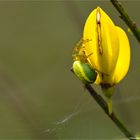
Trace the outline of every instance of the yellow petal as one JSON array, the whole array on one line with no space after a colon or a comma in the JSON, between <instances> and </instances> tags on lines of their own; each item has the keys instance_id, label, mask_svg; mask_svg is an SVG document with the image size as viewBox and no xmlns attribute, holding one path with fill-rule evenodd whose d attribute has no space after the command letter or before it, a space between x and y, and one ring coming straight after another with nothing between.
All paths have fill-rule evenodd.
<instances>
[{"instance_id":1,"label":"yellow petal","mask_svg":"<svg viewBox=\"0 0 140 140\"><path fill-rule=\"evenodd\" d=\"M89 62L92 67L95 68L99 69L98 57L96 54L97 54L97 38L96 23L96 8L89 16L87 20L84 28L83 39L84 40L88 39L92 40L88 42L85 44L85 51L87 56L89 56L88 59Z\"/></svg>"},{"instance_id":2,"label":"yellow petal","mask_svg":"<svg viewBox=\"0 0 140 140\"><path fill-rule=\"evenodd\" d=\"M119 40L119 54L118 59L114 72L112 76L112 82L116 83L115 84L117 83L124 78L128 71L130 63L130 48L129 41L126 34L121 28L116 26L117 32L118 32Z\"/></svg>"},{"instance_id":3,"label":"yellow petal","mask_svg":"<svg viewBox=\"0 0 140 140\"><path fill-rule=\"evenodd\" d=\"M118 57L119 53L119 44L116 28L114 24L107 14L99 7L97 7L89 16L87 20L85 25L84 30L83 36L84 40L88 39L92 40L85 45L85 50L87 54L88 56L89 54L88 60L91 66L95 69L102 73L106 74L103 78L101 74L99 75L100 79L100 80L97 81L101 81L104 83L109 83L110 81L110 76L107 76L114 71ZM96 22L100 22L100 24L98 23Z\"/></svg>"}]
</instances>

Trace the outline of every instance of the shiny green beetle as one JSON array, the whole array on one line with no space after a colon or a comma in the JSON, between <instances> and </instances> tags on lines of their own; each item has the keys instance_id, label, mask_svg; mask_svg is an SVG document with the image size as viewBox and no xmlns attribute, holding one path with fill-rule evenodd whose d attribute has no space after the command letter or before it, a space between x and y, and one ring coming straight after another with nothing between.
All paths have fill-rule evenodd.
<instances>
[{"instance_id":1,"label":"shiny green beetle","mask_svg":"<svg viewBox=\"0 0 140 140\"><path fill-rule=\"evenodd\" d=\"M90 67L91 66L87 63L87 59L88 55L87 57L86 54L84 51L84 44L89 41L91 40L82 40L82 38L74 48L72 56L73 60L74 60L72 68L75 75L85 84L89 84L93 83L96 79L97 75L96 71Z\"/></svg>"}]
</instances>

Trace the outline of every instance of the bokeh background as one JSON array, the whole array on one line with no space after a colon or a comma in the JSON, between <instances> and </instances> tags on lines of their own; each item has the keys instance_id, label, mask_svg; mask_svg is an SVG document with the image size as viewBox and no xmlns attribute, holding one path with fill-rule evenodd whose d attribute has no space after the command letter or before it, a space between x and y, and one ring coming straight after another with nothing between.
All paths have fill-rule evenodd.
<instances>
[{"instance_id":1,"label":"bokeh background","mask_svg":"<svg viewBox=\"0 0 140 140\"><path fill-rule=\"evenodd\" d=\"M123 21L119 18L119 14L109 1L91 1L11 1L0 1L0 139L54 139L93 139L98 140L111 139L115 140L126 139L120 131L114 124L105 114L102 110L83 87L81 83L70 71L72 60L71 58L72 50L78 40L81 38L84 25L87 17L92 10L98 6L102 7L115 23L123 28L126 32L130 40L131 48L131 66L128 74L124 80L120 82L113 97L113 106L115 111L120 118L133 133L138 134L140 133L140 55L140 47L132 33L128 32L128 28ZM139 9L140 5L140 1L121 1L128 13L138 25L140 27ZM101 92L99 86L93 86L100 94Z\"/></svg>"}]
</instances>

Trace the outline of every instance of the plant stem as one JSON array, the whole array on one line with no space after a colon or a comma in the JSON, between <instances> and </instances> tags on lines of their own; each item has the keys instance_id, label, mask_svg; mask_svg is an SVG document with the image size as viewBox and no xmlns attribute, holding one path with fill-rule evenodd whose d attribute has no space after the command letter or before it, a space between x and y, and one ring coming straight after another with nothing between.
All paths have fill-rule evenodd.
<instances>
[{"instance_id":1,"label":"plant stem","mask_svg":"<svg viewBox=\"0 0 140 140\"><path fill-rule=\"evenodd\" d=\"M89 92L90 94L96 101L104 111L107 115L116 125L128 139L133 140L137 140L137 138L135 138L135 137L126 127L118 118L114 112L113 111L110 115L108 111L108 106L105 100L97 93L96 92L91 85L87 84L86 83L85 87Z\"/></svg>"},{"instance_id":2,"label":"plant stem","mask_svg":"<svg viewBox=\"0 0 140 140\"><path fill-rule=\"evenodd\" d=\"M125 125L121 122L113 111L112 112L110 115L108 105L106 102L103 98L103 97L98 94L90 84L84 84L86 89L87 89L90 94L95 100L98 104L104 111L107 115L116 125L129 140L137 140L137 138L135 138L135 136L127 129ZM71 68L71 72L75 75L73 69L74 68Z\"/></svg>"},{"instance_id":3,"label":"plant stem","mask_svg":"<svg viewBox=\"0 0 140 140\"><path fill-rule=\"evenodd\" d=\"M122 20L126 23L133 33L139 43L140 43L140 31L137 26L136 24L130 17L125 10L121 4L121 3L116 0L110 0L111 2L120 14L122 16L120 16Z\"/></svg>"}]
</instances>

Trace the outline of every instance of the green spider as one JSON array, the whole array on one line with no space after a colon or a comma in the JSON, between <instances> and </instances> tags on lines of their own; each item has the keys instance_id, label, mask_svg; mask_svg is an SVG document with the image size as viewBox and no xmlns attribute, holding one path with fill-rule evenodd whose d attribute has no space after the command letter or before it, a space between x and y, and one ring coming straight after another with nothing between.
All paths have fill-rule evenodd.
<instances>
[{"instance_id":1,"label":"green spider","mask_svg":"<svg viewBox=\"0 0 140 140\"><path fill-rule=\"evenodd\" d=\"M72 57L74 61L73 64L72 69L74 73L78 78L80 80L85 84L91 84L95 82L97 77L97 72L101 74L102 74L109 75L104 73L103 73L98 70L91 68L91 67L88 63L87 58L91 55L93 54L91 54L87 55L85 51L85 43L86 43L91 40L88 39L86 40L81 39L74 48L73 50ZM108 89L106 94L106 90L102 88L103 92L104 92L106 97L107 97L108 101L107 100L108 106L108 111L110 115L112 112L112 101L111 99L113 88L110 88L109 91Z\"/></svg>"},{"instance_id":2,"label":"green spider","mask_svg":"<svg viewBox=\"0 0 140 140\"><path fill-rule=\"evenodd\" d=\"M87 56L85 50L85 43L90 42L88 41L92 41L89 39L85 40L81 39L76 45L73 50L72 56L73 60L74 60L73 65L72 67L73 71L78 78L85 84L89 84L94 83L95 79L96 81L97 74L95 70L91 68L89 64L87 63L87 59L89 56L89 55ZM91 53L90 55L92 55Z\"/></svg>"}]
</instances>

